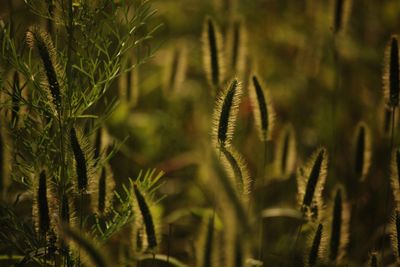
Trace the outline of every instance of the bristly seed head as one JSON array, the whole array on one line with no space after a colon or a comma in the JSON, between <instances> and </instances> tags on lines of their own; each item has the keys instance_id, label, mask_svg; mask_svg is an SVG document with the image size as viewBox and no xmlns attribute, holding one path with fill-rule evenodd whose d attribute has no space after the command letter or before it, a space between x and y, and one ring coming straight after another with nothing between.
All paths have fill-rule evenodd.
<instances>
[{"instance_id":1,"label":"bristly seed head","mask_svg":"<svg viewBox=\"0 0 400 267\"><path fill-rule=\"evenodd\" d=\"M240 83L237 79L233 79L230 84L228 88L224 91L218 99L214 110L213 127L213 141L218 147L227 146L231 144L235 127L237 115L239 108L239 104L241 99L242 91Z\"/></svg>"},{"instance_id":2,"label":"bristly seed head","mask_svg":"<svg viewBox=\"0 0 400 267\"><path fill-rule=\"evenodd\" d=\"M370 131L368 127L364 122L360 122L357 127L354 140L355 145L354 146L354 171L356 175L359 179L363 180L368 173L371 161L371 142Z\"/></svg>"},{"instance_id":3,"label":"bristly seed head","mask_svg":"<svg viewBox=\"0 0 400 267\"><path fill-rule=\"evenodd\" d=\"M323 225L320 223L315 233L311 247L307 260L308 266L314 266L318 263L320 255L322 238L323 238Z\"/></svg>"},{"instance_id":4,"label":"bristly seed head","mask_svg":"<svg viewBox=\"0 0 400 267\"><path fill-rule=\"evenodd\" d=\"M41 30L37 27L30 27L27 32L26 37L28 43L32 48L36 47L42 62L42 63L47 79L46 87L47 87L51 96L56 111L60 113L61 107L61 87L59 81L60 75L57 74L61 72L57 68L56 55L55 57L56 52L50 37L49 38L48 34Z\"/></svg>"},{"instance_id":5,"label":"bristly seed head","mask_svg":"<svg viewBox=\"0 0 400 267\"><path fill-rule=\"evenodd\" d=\"M400 264L400 233L399 235L400 227L400 212L397 210L395 210L393 216L392 215L391 229L390 233L391 232L390 236L392 248L394 255L396 259L397 264Z\"/></svg>"},{"instance_id":6,"label":"bristly seed head","mask_svg":"<svg viewBox=\"0 0 400 267\"><path fill-rule=\"evenodd\" d=\"M399 52L397 35L392 35L391 40L386 49L385 54L384 70L383 79L384 94L386 103L389 107L397 107L399 104L399 88L400 84L399 79Z\"/></svg>"},{"instance_id":7,"label":"bristly seed head","mask_svg":"<svg viewBox=\"0 0 400 267\"><path fill-rule=\"evenodd\" d=\"M255 121L257 126L257 130L259 134L260 140L264 142L271 138L271 134L273 130L274 124L275 114L269 94L265 91L264 91L261 83L255 74L252 77L252 82L253 86L251 86L250 93L250 97Z\"/></svg>"},{"instance_id":8,"label":"bristly seed head","mask_svg":"<svg viewBox=\"0 0 400 267\"><path fill-rule=\"evenodd\" d=\"M88 184L87 161L77 137L77 135L74 127L72 127L70 131L70 141L74 156L76 164L76 172L78 184L78 191L81 192L86 191Z\"/></svg>"},{"instance_id":9,"label":"bristly seed head","mask_svg":"<svg viewBox=\"0 0 400 267\"><path fill-rule=\"evenodd\" d=\"M153 249L157 247L157 242L155 229L152 215L149 207L144 197L135 183L134 186L134 191L139 208L142 216L145 227L148 245L148 249Z\"/></svg>"},{"instance_id":10,"label":"bristly seed head","mask_svg":"<svg viewBox=\"0 0 400 267\"><path fill-rule=\"evenodd\" d=\"M341 259L345 256L348 242L349 228L349 224L350 212L348 204L347 204L344 190L342 187L338 187L335 191L334 204L333 202L332 219L331 230L329 252L329 258L331 262L340 263Z\"/></svg>"},{"instance_id":11,"label":"bristly seed head","mask_svg":"<svg viewBox=\"0 0 400 267\"><path fill-rule=\"evenodd\" d=\"M204 67L206 71L208 80L211 86L217 89L221 84L224 78L224 67L222 53L222 39L221 34L215 23L211 18L207 18L204 25L203 30L202 38L203 48L203 55Z\"/></svg>"}]
</instances>

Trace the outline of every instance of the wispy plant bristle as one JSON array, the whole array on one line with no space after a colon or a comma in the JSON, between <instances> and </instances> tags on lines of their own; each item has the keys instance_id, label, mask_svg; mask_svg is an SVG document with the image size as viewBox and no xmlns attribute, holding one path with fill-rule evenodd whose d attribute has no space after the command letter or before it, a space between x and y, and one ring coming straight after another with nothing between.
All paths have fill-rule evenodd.
<instances>
[{"instance_id":1,"label":"wispy plant bristle","mask_svg":"<svg viewBox=\"0 0 400 267\"><path fill-rule=\"evenodd\" d=\"M362 180L365 178L368 173L370 167L371 159L371 140L369 127L364 122L360 122L357 127L355 134L354 141L355 144L354 149L354 171L357 177Z\"/></svg>"},{"instance_id":2,"label":"wispy plant bristle","mask_svg":"<svg viewBox=\"0 0 400 267\"><path fill-rule=\"evenodd\" d=\"M300 205L302 210L305 214L312 215L312 210L316 209L320 209L323 205L322 204L322 191L325 185L327 164L328 159L327 154L325 148L320 148L312 155L309 161L303 169L303 173L299 174L297 179L298 183L298 189Z\"/></svg>"},{"instance_id":3,"label":"wispy plant bristle","mask_svg":"<svg viewBox=\"0 0 400 267\"><path fill-rule=\"evenodd\" d=\"M207 78L211 86L218 89L224 79L224 66L222 52L222 39L221 34L214 20L210 18L206 18L203 28L202 40L203 46L203 60L205 69L207 74Z\"/></svg>"},{"instance_id":4,"label":"wispy plant bristle","mask_svg":"<svg viewBox=\"0 0 400 267\"><path fill-rule=\"evenodd\" d=\"M399 53L398 40L397 35L392 35L390 42L387 47L385 53L383 80L384 95L386 103L389 107L397 107L399 104L399 88L400 84L399 79Z\"/></svg>"},{"instance_id":5,"label":"wispy plant bristle","mask_svg":"<svg viewBox=\"0 0 400 267\"><path fill-rule=\"evenodd\" d=\"M36 48L38 52L41 59L44 71L46 75L47 81L44 85L48 89L51 96L51 101L55 107L56 112L60 112L61 106L61 99L60 72L58 68L56 57L56 53L51 39L48 34L41 30L37 27L30 27L27 32L26 37L28 43L32 48Z\"/></svg>"},{"instance_id":6,"label":"wispy plant bristle","mask_svg":"<svg viewBox=\"0 0 400 267\"><path fill-rule=\"evenodd\" d=\"M257 76L253 74L252 79L252 85L249 89L251 101L254 117L259 135L260 140L266 142L264 141L270 140L271 136L274 126L275 113L272 105L271 98L267 92L263 88L262 84Z\"/></svg>"},{"instance_id":7,"label":"wispy plant bristle","mask_svg":"<svg viewBox=\"0 0 400 267\"><path fill-rule=\"evenodd\" d=\"M214 109L213 122L213 141L218 147L227 146L231 144L234 132L239 105L241 98L242 92L241 85L237 79L233 79L229 85L226 90L224 90L218 98L216 105Z\"/></svg>"},{"instance_id":8,"label":"wispy plant bristle","mask_svg":"<svg viewBox=\"0 0 400 267\"><path fill-rule=\"evenodd\" d=\"M149 249L151 250L157 247L157 240L154 223L152 214L151 213L150 209L146 200L136 184L134 184L134 192L138 206L139 207L145 228L147 238L148 248Z\"/></svg>"}]
</instances>

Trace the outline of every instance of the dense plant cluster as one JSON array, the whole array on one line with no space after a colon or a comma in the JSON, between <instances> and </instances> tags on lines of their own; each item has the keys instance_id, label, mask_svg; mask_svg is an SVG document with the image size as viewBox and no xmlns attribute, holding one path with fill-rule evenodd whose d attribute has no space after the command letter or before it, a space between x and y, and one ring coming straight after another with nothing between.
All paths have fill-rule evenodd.
<instances>
[{"instance_id":1,"label":"dense plant cluster","mask_svg":"<svg viewBox=\"0 0 400 267\"><path fill-rule=\"evenodd\" d=\"M4 7L0 16L0 266L355 266L397 266L400 262L400 150L398 146L398 115L400 80L398 37L396 33L400 23L400 6L395 0L361 3L355 0L259 1L222 0L216 1L99 0L93 1L78 0L0 1Z\"/></svg>"}]
</instances>

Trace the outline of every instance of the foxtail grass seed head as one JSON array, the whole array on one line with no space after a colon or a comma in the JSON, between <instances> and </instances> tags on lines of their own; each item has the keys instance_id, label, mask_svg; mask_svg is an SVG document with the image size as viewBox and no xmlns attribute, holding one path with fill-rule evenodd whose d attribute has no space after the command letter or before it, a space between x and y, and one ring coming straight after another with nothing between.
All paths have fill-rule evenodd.
<instances>
[{"instance_id":1,"label":"foxtail grass seed head","mask_svg":"<svg viewBox=\"0 0 400 267\"><path fill-rule=\"evenodd\" d=\"M252 79L252 85L249 89L250 96L254 117L259 135L260 140L264 142L270 140L272 131L273 131L274 125L275 114L269 94L264 90L262 84L257 76L253 74Z\"/></svg>"},{"instance_id":2,"label":"foxtail grass seed head","mask_svg":"<svg viewBox=\"0 0 400 267\"><path fill-rule=\"evenodd\" d=\"M37 198L38 220L38 230L41 235L45 235L50 229L50 220L49 207L47 195L47 181L45 171L42 171L39 176L39 182L36 196Z\"/></svg>"},{"instance_id":3,"label":"foxtail grass seed head","mask_svg":"<svg viewBox=\"0 0 400 267\"><path fill-rule=\"evenodd\" d=\"M392 217L390 236L391 240L391 244L394 256L395 256L397 264L400 264L400 217L400 213L397 209L396 211L395 209L394 214Z\"/></svg>"},{"instance_id":4,"label":"foxtail grass seed head","mask_svg":"<svg viewBox=\"0 0 400 267\"><path fill-rule=\"evenodd\" d=\"M86 191L86 190L88 186L88 171L87 160L82 148L81 144L79 143L76 131L74 127L72 127L70 131L70 142L72 150L74 155L76 166L76 171L78 190L80 192Z\"/></svg>"},{"instance_id":5,"label":"foxtail grass seed head","mask_svg":"<svg viewBox=\"0 0 400 267\"><path fill-rule=\"evenodd\" d=\"M333 20L334 33L337 34L344 31L348 23L348 19L349 19L352 1L350 0L334 0L335 4L334 5L334 22Z\"/></svg>"},{"instance_id":6,"label":"foxtail grass seed head","mask_svg":"<svg viewBox=\"0 0 400 267\"><path fill-rule=\"evenodd\" d=\"M223 165L228 175L236 186L237 192L241 195L246 198L247 195L249 195L250 185L250 178L249 171L245 162L242 156L231 146L227 148L221 147Z\"/></svg>"},{"instance_id":7,"label":"foxtail grass seed head","mask_svg":"<svg viewBox=\"0 0 400 267\"><path fill-rule=\"evenodd\" d=\"M247 36L245 28L242 20L236 19L231 25L229 30L228 35L226 42L227 49L228 53L228 61L230 72L234 75L242 76L245 66L246 46Z\"/></svg>"},{"instance_id":8,"label":"foxtail grass seed head","mask_svg":"<svg viewBox=\"0 0 400 267\"><path fill-rule=\"evenodd\" d=\"M153 221L153 217L150 211L150 209L146 200L136 184L134 184L134 192L136 199L137 203L139 207L145 228L147 238L148 248L149 249L151 250L156 248L157 246L157 241L154 223Z\"/></svg>"},{"instance_id":9,"label":"foxtail grass seed head","mask_svg":"<svg viewBox=\"0 0 400 267\"><path fill-rule=\"evenodd\" d=\"M47 79L44 85L48 90L51 96L51 101L55 107L55 112L60 112L61 106L61 98L60 73L56 58L56 52L51 39L48 34L41 30L37 27L30 27L27 32L26 39L31 48L36 48L38 52L41 59L44 71Z\"/></svg>"},{"instance_id":10,"label":"foxtail grass seed head","mask_svg":"<svg viewBox=\"0 0 400 267\"><path fill-rule=\"evenodd\" d=\"M395 202L395 207L396 205L397 210L400 210L400 149L398 148L392 152L390 178L392 191Z\"/></svg>"},{"instance_id":11,"label":"foxtail grass seed head","mask_svg":"<svg viewBox=\"0 0 400 267\"><path fill-rule=\"evenodd\" d=\"M322 254L324 247L324 241L323 224L319 223L314 235L309 252L306 257L305 262L306 262L306 266L317 266L322 260Z\"/></svg>"},{"instance_id":12,"label":"foxtail grass seed head","mask_svg":"<svg viewBox=\"0 0 400 267\"><path fill-rule=\"evenodd\" d=\"M368 173L370 167L371 161L371 139L369 127L364 122L360 122L357 127L354 138L354 167L354 172L359 179L363 180Z\"/></svg>"},{"instance_id":13,"label":"foxtail grass seed head","mask_svg":"<svg viewBox=\"0 0 400 267\"><path fill-rule=\"evenodd\" d=\"M203 30L202 38L203 54L203 60L204 66L210 86L218 89L222 83L224 79L224 66L222 53L223 49L222 39L220 31L216 24L214 20L209 17L205 19Z\"/></svg>"},{"instance_id":14,"label":"foxtail grass seed head","mask_svg":"<svg viewBox=\"0 0 400 267\"><path fill-rule=\"evenodd\" d=\"M345 197L344 188L338 187L335 192L334 202L333 204L332 215L331 232L329 244L329 258L331 262L341 263L340 262L344 256L345 256L348 242L349 218L350 216L349 211L349 207L346 202Z\"/></svg>"},{"instance_id":15,"label":"foxtail grass seed head","mask_svg":"<svg viewBox=\"0 0 400 267\"><path fill-rule=\"evenodd\" d=\"M328 158L325 148L320 148L314 152L310 159L306 165L298 175L298 195L301 209L308 218L313 213L312 210L318 208L316 209L321 209L323 205L322 200L322 190L324 189L326 177L326 173Z\"/></svg>"},{"instance_id":16,"label":"foxtail grass seed head","mask_svg":"<svg viewBox=\"0 0 400 267\"><path fill-rule=\"evenodd\" d=\"M237 114L238 114L242 91L241 85L237 79L233 79L227 88L221 93L216 102L213 118L213 129L212 134L214 143L219 147L228 146L231 144L233 136L236 123Z\"/></svg>"},{"instance_id":17,"label":"foxtail grass seed head","mask_svg":"<svg viewBox=\"0 0 400 267\"><path fill-rule=\"evenodd\" d=\"M397 107L399 104L399 84L400 86L399 77L399 54L398 39L397 35L392 35L391 39L386 49L385 54L384 66L383 81L384 95L386 103L389 107Z\"/></svg>"},{"instance_id":18,"label":"foxtail grass seed head","mask_svg":"<svg viewBox=\"0 0 400 267\"><path fill-rule=\"evenodd\" d=\"M372 253L369 260L369 265L367 266L372 267L378 267L378 263L377 254L375 251L374 253Z\"/></svg>"},{"instance_id":19,"label":"foxtail grass seed head","mask_svg":"<svg viewBox=\"0 0 400 267\"><path fill-rule=\"evenodd\" d=\"M167 67L165 72L164 83L164 91L166 95L171 94L175 94L181 92L181 88L186 76L188 62L187 57L188 57L187 44L183 42L176 44L170 52L170 62Z\"/></svg>"},{"instance_id":20,"label":"foxtail grass seed head","mask_svg":"<svg viewBox=\"0 0 400 267\"><path fill-rule=\"evenodd\" d=\"M282 130L278 138L277 145L275 165L277 175L281 177L289 177L293 173L295 169L296 159L296 141L294 129L292 125L288 125Z\"/></svg>"},{"instance_id":21,"label":"foxtail grass seed head","mask_svg":"<svg viewBox=\"0 0 400 267\"><path fill-rule=\"evenodd\" d=\"M65 239L69 240L73 242L85 253L93 267L103 267L112 266L107 263L107 262L103 252L102 252L87 238L81 233L73 229L66 225L63 225L62 229L63 239Z\"/></svg>"}]
</instances>

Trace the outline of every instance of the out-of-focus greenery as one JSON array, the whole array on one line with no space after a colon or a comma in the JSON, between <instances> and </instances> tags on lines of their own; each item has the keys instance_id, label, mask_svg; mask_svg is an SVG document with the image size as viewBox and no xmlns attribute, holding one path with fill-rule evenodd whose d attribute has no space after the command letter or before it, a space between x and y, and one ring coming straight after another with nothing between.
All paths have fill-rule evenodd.
<instances>
[{"instance_id":1,"label":"out-of-focus greenery","mask_svg":"<svg viewBox=\"0 0 400 267\"><path fill-rule=\"evenodd\" d=\"M276 127L268 144L268 160L264 178L260 177L264 146L257 138L246 85L233 142L248 164L251 176L256 186L251 194L255 199L255 206L265 208L297 209L295 173L288 179L275 179L274 165L278 135L286 124L292 124L295 130L297 154L296 166L300 167L317 147L323 146L327 148L329 156L327 183L323 193L327 207L331 207L334 187L339 184L345 185L349 201L356 212L351 218L348 252L342 266L360 266L367 262L370 252L381 249L382 228L390 219L393 202L389 186L390 138L384 130L385 105L383 100L382 79L384 52L392 34L398 33L400 26L400 2L395 0L369 1L353 0L347 23L342 32L335 34L333 29L334 1L306 0L301 1L289 0L152 0L152 6L157 12L145 27L144 32L161 25L133 54L133 61L151 56L134 69L136 80L132 83L138 93L136 104L127 103L121 95L113 113L104 122L112 139L121 142L118 152L110 160L116 181L120 184L128 182L128 177L136 177L140 169L155 168L164 171L163 183L158 189L164 211L160 226L163 240L159 249L165 254L169 251L173 257L191 265L195 262L196 244L200 219L215 206L214 199L202 177L201 166L208 163L207 149L211 142L212 114L217 93L208 85L202 60L201 36L205 17L213 17L221 29L225 40L231 23L241 18L247 33L247 66L258 73L270 91L276 114ZM299 220L280 216L264 219L263 256L264 266L287 266L292 258L301 259L305 253L308 235L312 236L312 231L306 226L297 245L293 246ZM353 172L354 150L354 135L358 121L364 121L371 128L372 144L371 170L363 181L358 181ZM23 36L27 26L45 22L33 14L27 13L27 8L21 1L1 0L0 18L13 18L16 36ZM187 65L185 78L178 88L172 90L165 85L172 65L173 52L185 50ZM384 266L394 260L387 237L384 243ZM111 86L106 98L110 99L124 89L116 80ZM249 73L237 75L244 85L248 84ZM399 145L398 127L396 122L394 145ZM326 222L332 218L327 212Z\"/></svg>"}]
</instances>

